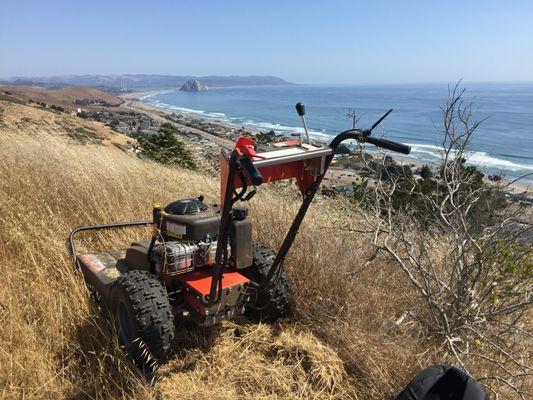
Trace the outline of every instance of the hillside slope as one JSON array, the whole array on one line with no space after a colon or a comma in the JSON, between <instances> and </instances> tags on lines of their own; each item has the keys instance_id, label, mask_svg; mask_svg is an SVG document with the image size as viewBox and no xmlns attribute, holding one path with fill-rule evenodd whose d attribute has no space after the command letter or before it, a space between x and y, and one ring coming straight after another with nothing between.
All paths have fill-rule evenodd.
<instances>
[{"instance_id":1,"label":"hillside slope","mask_svg":"<svg viewBox=\"0 0 533 400\"><path fill-rule=\"evenodd\" d=\"M30 99L35 102L42 102L48 105L57 105L72 109L83 106L85 108L96 105L119 106L123 101L119 98L100 90L94 88L77 86L78 87L68 87L57 89L49 89L41 87L31 86L0 86L0 93L4 92L15 96L26 101Z\"/></svg>"},{"instance_id":2,"label":"hillside slope","mask_svg":"<svg viewBox=\"0 0 533 400\"><path fill-rule=\"evenodd\" d=\"M118 139L113 132L99 124L18 104L0 102L0 269L2 276L0 283L0 398L86 398L184 399L213 398L351 398L368 399L391 398L422 365L429 363L432 353L408 333L395 329L393 323L413 301L398 272L379 259L358 274L351 274L362 262L369 251L357 235L337 227L337 222L348 218L340 206L319 200L313 205L287 261L287 267L295 298L295 312L292 317L273 325L256 325L243 322L225 323L209 332L181 330L176 339L174 359L161 367L152 380L141 376L119 349L106 318L92 306L80 276L75 272L67 251L66 238L70 230L77 225L147 219L154 201L165 203L180 198L204 194L208 202L218 202L218 182L201 174L160 166L123 153L115 147L101 145ZM293 191L263 189L250 203L256 238L278 247L299 203ZM86 236L81 247L89 249L123 246L149 232L141 229ZM101 141L81 140L68 134L73 126L100 135Z\"/></svg>"}]
</instances>

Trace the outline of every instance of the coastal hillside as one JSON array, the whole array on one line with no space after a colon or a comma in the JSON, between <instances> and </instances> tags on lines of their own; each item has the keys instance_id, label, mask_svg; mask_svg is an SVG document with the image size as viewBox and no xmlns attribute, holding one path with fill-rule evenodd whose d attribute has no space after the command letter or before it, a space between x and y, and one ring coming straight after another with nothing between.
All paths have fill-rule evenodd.
<instances>
[{"instance_id":1,"label":"coastal hillside","mask_svg":"<svg viewBox=\"0 0 533 400\"><path fill-rule=\"evenodd\" d=\"M96 122L83 119L65 112L59 112L52 109L48 109L37 106L31 106L20 104L11 96L10 101L0 100L0 128L3 133L8 133L12 134L16 132L27 135L37 135L37 137L47 134L51 136L82 144L89 143L98 144L104 146L119 146L133 143L134 140L124 135L117 133L101 123Z\"/></svg>"},{"instance_id":2,"label":"coastal hillside","mask_svg":"<svg viewBox=\"0 0 533 400\"><path fill-rule=\"evenodd\" d=\"M18 98L25 101L31 101L35 103L43 103L50 106L52 105L59 106L72 110L81 107L86 108L90 108L95 106L116 107L122 104L122 100L108 93L94 88L78 86L55 89L48 89L43 87L27 86L0 86L0 93Z\"/></svg>"},{"instance_id":3,"label":"coastal hillside","mask_svg":"<svg viewBox=\"0 0 533 400\"><path fill-rule=\"evenodd\" d=\"M174 345L175 357L158 369L153 377L141 375L119 348L105 313L93 306L83 282L68 255L66 239L71 228L81 225L148 219L153 202L167 203L174 200L204 194L208 203L218 202L218 180L200 173L145 161L113 144L130 140L100 123L15 102L0 101L0 265L3 278L0 283L0 363L2 367L1 398L166 399L230 398L251 399L392 399L418 370L430 364L453 362L453 355L440 352L440 344L424 335L413 320L403 325L406 310L415 315L424 307L402 273L387 257L373 255L368 240L361 237L364 227L346 200L317 199L311 208L285 264L294 294L294 314L274 324L226 323L209 331L179 329ZM260 188L258 195L249 203L255 238L277 248L300 202L295 192L283 186ZM148 230L136 229L83 236L82 251L126 247L131 241L149 235ZM480 363L468 366L473 374L490 374L490 366Z\"/></svg>"}]
</instances>

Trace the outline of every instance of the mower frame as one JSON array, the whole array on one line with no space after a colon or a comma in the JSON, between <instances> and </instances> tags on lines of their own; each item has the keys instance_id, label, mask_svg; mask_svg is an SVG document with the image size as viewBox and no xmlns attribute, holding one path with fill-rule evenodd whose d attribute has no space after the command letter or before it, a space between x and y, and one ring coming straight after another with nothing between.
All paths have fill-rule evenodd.
<instances>
[{"instance_id":1,"label":"mower frame","mask_svg":"<svg viewBox=\"0 0 533 400\"><path fill-rule=\"evenodd\" d=\"M70 253L75 262L76 265L79 269L79 262L77 256L75 244L75 237L77 233L85 231L92 231L101 230L122 228L131 227L146 226L153 225L153 221L132 221L134 222L115 223L107 224L103 224L83 226L77 227L71 231L68 238L69 246Z\"/></svg>"}]
</instances>

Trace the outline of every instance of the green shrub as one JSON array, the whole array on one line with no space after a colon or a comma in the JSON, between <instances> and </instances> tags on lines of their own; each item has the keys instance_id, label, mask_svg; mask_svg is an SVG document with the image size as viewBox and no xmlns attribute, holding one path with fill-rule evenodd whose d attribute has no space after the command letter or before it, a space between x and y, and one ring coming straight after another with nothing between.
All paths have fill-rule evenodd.
<instances>
[{"instance_id":1,"label":"green shrub","mask_svg":"<svg viewBox=\"0 0 533 400\"><path fill-rule=\"evenodd\" d=\"M269 144L274 142L276 136L274 131L272 130L270 131L265 133L261 132L257 133L255 137L257 143L260 144Z\"/></svg>"},{"instance_id":2,"label":"green shrub","mask_svg":"<svg viewBox=\"0 0 533 400\"><path fill-rule=\"evenodd\" d=\"M388 200L395 215L408 211L425 225L430 224L434 220L439 218L438 212L435 208L436 204L440 204L447 193L443 174L446 169L442 165L435 177L428 166L424 166L421 171L420 178L416 179L410 168L406 166L401 166L390 160L370 162L371 176L376 181L381 181L385 188L394 185ZM455 201L459 203L465 199L473 193L478 193L480 201L475 203L468 214L469 222L483 227L494 222L500 211L506 207L505 195L500 189L491 187L483 182L484 174L475 167L465 165L465 160L461 160L458 170L463 183L454 195ZM353 200L364 207L372 207L377 200L375 191L365 179L360 182L353 183Z\"/></svg>"},{"instance_id":3,"label":"green shrub","mask_svg":"<svg viewBox=\"0 0 533 400\"><path fill-rule=\"evenodd\" d=\"M530 243L524 243L502 238L493 245L487 248L485 255L490 262L491 268L494 275L493 284L494 288L491 294L490 299L494 306L499 306L503 302L514 299L516 296L520 296L528 290L530 290L533 283L533 245Z\"/></svg>"},{"instance_id":4,"label":"green shrub","mask_svg":"<svg viewBox=\"0 0 533 400\"><path fill-rule=\"evenodd\" d=\"M138 139L138 147L140 155L151 159L162 164L177 165L190 169L196 169L196 164L190 151L185 145L177 136L177 130L171 123L163 123L160 128L158 134L146 137L141 135Z\"/></svg>"}]
</instances>

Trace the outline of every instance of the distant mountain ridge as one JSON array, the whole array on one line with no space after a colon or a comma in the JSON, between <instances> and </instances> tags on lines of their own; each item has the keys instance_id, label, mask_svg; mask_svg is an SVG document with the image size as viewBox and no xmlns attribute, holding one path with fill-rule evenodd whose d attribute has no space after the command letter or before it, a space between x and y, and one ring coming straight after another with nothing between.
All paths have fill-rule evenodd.
<instances>
[{"instance_id":1,"label":"distant mountain ridge","mask_svg":"<svg viewBox=\"0 0 533 400\"><path fill-rule=\"evenodd\" d=\"M91 87L114 91L150 90L157 89L179 88L190 80L199 80L211 87L288 85L292 84L276 76L215 76L217 75L199 77L197 76L185 76L142 74L124 74L122 75L62 75L46 77L14 77L4 81L3 84L14 85L39 86L49 88L57 88L69 86L82 86Z\"/></svg>"}]
</instances>

